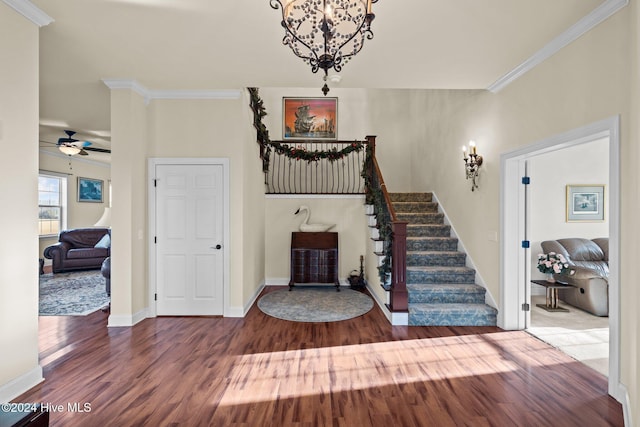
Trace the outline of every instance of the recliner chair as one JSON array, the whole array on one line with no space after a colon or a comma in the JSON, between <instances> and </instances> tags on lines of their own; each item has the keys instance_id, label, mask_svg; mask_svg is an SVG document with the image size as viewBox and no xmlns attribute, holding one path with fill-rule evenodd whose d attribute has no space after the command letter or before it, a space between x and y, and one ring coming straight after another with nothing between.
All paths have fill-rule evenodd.
<instances>
[{"instance_id":1,"label":"recliner chair","mask_svg":"<svg viewBox=\"0 0 640 427\"><path fill-rule=\"evenodd\" d=\"M559 290L559 298L569 304L582 309L597 316L608 316L608 301L609 253L609 238L599 238L591 240L582 238L566 238L556 240L544 241L540 244L545 253L555 252L564 256L568 261L571 269L565 274L553 274L557 281L570 283L573 288Z\"/></svg>"}]
</instances>

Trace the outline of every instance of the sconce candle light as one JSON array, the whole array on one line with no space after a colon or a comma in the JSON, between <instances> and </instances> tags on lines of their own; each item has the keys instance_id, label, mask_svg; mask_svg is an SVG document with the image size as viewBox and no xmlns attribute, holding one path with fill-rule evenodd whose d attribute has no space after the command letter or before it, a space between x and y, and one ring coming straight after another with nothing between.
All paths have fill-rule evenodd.
<instances>
[{"instance_id":1,"label":"sconce candle light","mask_svg":"<svg viewBox=\"0 0 640 427\"><path fill-rule=\"evenodd\" d=\"M478 186L476 182L478 175L479 169L483 162L482 156L477 154L476 142L470 140L469 145L469 153L467 153L467 147L465 146L462 147L463 151L463 158L465 163L466 179L472 179L472 185L471 190L474 191Z\"/></svg>"}]
</instances>

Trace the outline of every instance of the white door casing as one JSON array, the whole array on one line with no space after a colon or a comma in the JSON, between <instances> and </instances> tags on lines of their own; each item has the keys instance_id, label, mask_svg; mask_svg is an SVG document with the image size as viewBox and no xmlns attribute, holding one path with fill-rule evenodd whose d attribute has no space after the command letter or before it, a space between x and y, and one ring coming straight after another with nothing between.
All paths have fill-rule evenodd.
<instances>
[{"instance_id":1,"label":"white door casing","mask_svg":"<svg viewBox=\"0 0 640 427\"><path fill-rule=\"evenodd\" d=\"M212 159L157 159L151 159L149 163L150 187L149 213L150 217L150 315L224 315L228 290L228 178L227 162L217 162Z\"/></svg>"},{"instance_id":2,"label":"white door casing","mask_svg":"<svg viewBox=\"0 0 640 427\"><path fill-rule=\"evenodd\" d=\"M501 244L500 301L498 326L510 330L524 329L528 322L521 307L526 301L525 288L522 284L527 272L524 265L521 244L527 230L524 218L526 214L525 193L521 181L525 168L526 159L533 156L605 138L609 138L609 308L609 393L621 403L625 398L624 388L620 382L620 259L619 255L620 237L620 116L615 116L546 139L501 155L501 185L500 194L501 216Z\"/></svg>"}]
</instances>

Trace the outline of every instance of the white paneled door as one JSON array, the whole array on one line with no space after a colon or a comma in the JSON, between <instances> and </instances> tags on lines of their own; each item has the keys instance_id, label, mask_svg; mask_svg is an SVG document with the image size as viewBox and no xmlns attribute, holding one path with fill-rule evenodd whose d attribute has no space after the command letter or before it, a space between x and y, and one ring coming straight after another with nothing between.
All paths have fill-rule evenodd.
<instances>
[{"instance_id":1,"label":"white paneled door","mask_svg":"<svg viewBox=\"0 0 640 427\"><path fill-rule=\"evenodd\" d=\"M224 209L223 166L214 164L156 164L156 263L157 315L223 315L223 277L224 253L223 246Z\"/></svg>"}]
</instances>

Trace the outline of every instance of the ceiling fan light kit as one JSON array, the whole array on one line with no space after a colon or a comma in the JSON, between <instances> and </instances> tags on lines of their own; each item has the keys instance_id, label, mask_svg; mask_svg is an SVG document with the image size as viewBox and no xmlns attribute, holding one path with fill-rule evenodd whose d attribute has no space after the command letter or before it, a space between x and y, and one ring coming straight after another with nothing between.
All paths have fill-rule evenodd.
<instances>
[{"instance_id":1,"label":"ceiling fan light kit","mask_svg":"<svg viewBox=\"0 0 640 427\"><path fill-rule=\"evenodd\" d=\"M328 70L333 69L338 73L346 63L362 49L365 39L372 39L371 23L375 17L372 11L372 4L379 0L270 0L270 4L273 9L281 8L282 14L281 24L285 30L285 35L282 42L291 48L294 54L309 64L313 73L317 73L318 69L323 69L325 83L322 89L325 96L330 91L326 83L328 76Z\"/></svg>"}]
</instances>

